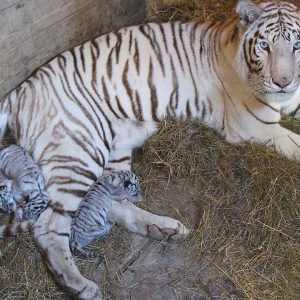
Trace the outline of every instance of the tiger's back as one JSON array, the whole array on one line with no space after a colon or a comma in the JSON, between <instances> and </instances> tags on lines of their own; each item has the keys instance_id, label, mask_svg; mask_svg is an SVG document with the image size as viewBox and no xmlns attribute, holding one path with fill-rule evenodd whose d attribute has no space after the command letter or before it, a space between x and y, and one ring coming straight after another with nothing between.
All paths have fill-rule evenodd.
<instances>
[{"instance_id":1,"label":"tiger's back","mask_svg":"<svg viewBox=\"0 0 300 300\"><path fill-rule=\"evenodd\" d=\"M210 48L201 48L200 38L209 39L211 24L185 23L149 24L124 28L78 46L60 55L41 68L1 102L2 120L9 114L8 125L19 144L30 152L43 170L50 194L63 192L65 197L62 204L66 210L75 210L79 203L77 197L82 197L88 188L101 173L112 154L119 136L123 135L122 127L130 126L136 121L138 131L143 134L139 139L136 134L126 139L133 141L127 145L123 146L121 158L127 156L131 149L140 145L157 130L157 124L167 116L173 117L194 118L199 116L203 122L219 130L223 128L222 120L223 106L222 101L212 102L207 90L208 84L215 76L212 68L208 68L209 64L207 56L211 57ZM202 50L202 56L196 56Z\"/></svg>"}]
</instances>

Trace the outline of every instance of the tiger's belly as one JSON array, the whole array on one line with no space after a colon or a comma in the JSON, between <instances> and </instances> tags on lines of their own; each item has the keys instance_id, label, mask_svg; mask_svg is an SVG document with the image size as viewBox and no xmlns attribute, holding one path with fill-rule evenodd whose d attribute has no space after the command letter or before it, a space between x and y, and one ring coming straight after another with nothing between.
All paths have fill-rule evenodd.
<instances>
[{"instance_id":1,"label":"tiger's belly","mask_svg":"<svg viewBox=\"0 0 300 300\"><path fill-rule=\"evenodd\" d=\"M32 118L28 122L30 106L30 100L20 113L15 115L10 128L18 144L30 152L34 159L42 169L45 179L46 187L49 193L49 198L51 202L66 210L75 211L84 195L91 185L102 173L105 165L109 158L109 148L112 142L112 139L109 133L103 134L103 132L91 127L87 130L78 123L64 115L62 111L56 111L55 117L50 118L49 113L41 114ZM90 120L86 120L84 115L77 114L76 118L88 124ZM105 120L103 120L101 125L105 127Z\"/></svg>"}]
</instances>

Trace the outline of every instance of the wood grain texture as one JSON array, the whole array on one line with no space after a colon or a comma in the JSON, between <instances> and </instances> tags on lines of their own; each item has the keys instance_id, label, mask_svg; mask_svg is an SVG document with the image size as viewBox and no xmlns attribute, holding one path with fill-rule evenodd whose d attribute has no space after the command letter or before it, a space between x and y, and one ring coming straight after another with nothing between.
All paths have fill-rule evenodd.
<instances>
[{"instance_id":1,"label":"wood grain texture","mask_svg":"<svg viewBox=\"0 0 300 300\"><path fill-rule=\"evenodd\" d=\"M138 24L144 20L146 13L146 0L50 0L0 0L0 99L12 89L19 84L37 68L58 54L72 47L101 34L127 25Z\"/></svg>"}]
</instances>

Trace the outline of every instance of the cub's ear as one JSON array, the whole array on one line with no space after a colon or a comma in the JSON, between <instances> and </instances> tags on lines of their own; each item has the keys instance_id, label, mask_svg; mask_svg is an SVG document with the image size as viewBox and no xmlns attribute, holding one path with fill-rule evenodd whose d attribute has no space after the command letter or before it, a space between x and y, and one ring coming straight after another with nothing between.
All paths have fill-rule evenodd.
<instances>
[{"instance_id":1,"label":"cub's ear","mask_svg":"<svg viewBox=\"0 0 300 300\"><path fill-rule=\"evenodd\" d=\"M236 11L237 13L240 18L241 25L245 27L249 25L257 19L259 18L262 12L262 11L259 7L249 0L239 0L236 7Z\"/></svg>"},{"instance_id":2,"label":"cub's ear","mask_svg":"<svg viewBox=\"0 0 300 300\"><path fill-rule=\"evenodd\" d=\"M6 185L8 190L10 191L12 188L13 184L13 180L9 179L8 178L5 182Z\"/></svg>"}]
</instances>

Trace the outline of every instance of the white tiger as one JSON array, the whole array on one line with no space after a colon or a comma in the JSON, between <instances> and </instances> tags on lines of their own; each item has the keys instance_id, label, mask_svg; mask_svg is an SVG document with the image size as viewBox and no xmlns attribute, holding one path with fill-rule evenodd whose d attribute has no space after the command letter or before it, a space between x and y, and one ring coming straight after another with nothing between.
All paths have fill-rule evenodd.
<instances>
[{"instance_id":1,"label":"white tiger","mask_svg":"<svg viewBox=\"0 0 300 300\"><path fill-rule=\"evenodd\" d=\"M76 266L69 250L69 231L71 219L67 211L75 211L89 187L105 170L130 170L132 148L141 145L145 139L155 132L160 122L166 117L196 119L213 128L229 142L236 143L252 140L274 146L286 156L300 160L300 136L278 125L282 114L291 114L299 118L300 97L299 92L300 21L299 10L292 4L280 1L266 2L257 6L248 0L239 0L237 6L237 16L225 22L200 22L151 24L125 28L97 38L63 53L41 68L22 84L3 99L0 105L0 129L4 135L7 123L19 145L30 151L43 170L51 203L32 227L33 236L43 254L49 267L59 282L80 299L101 299L101 292L97 285L83 277ZM149 213L129 203L114 203L111 212L112 218L130 231L158 239L170 236L174 239L184 239L190 231L179 221Z\"/></svg>"}]
</instances>

